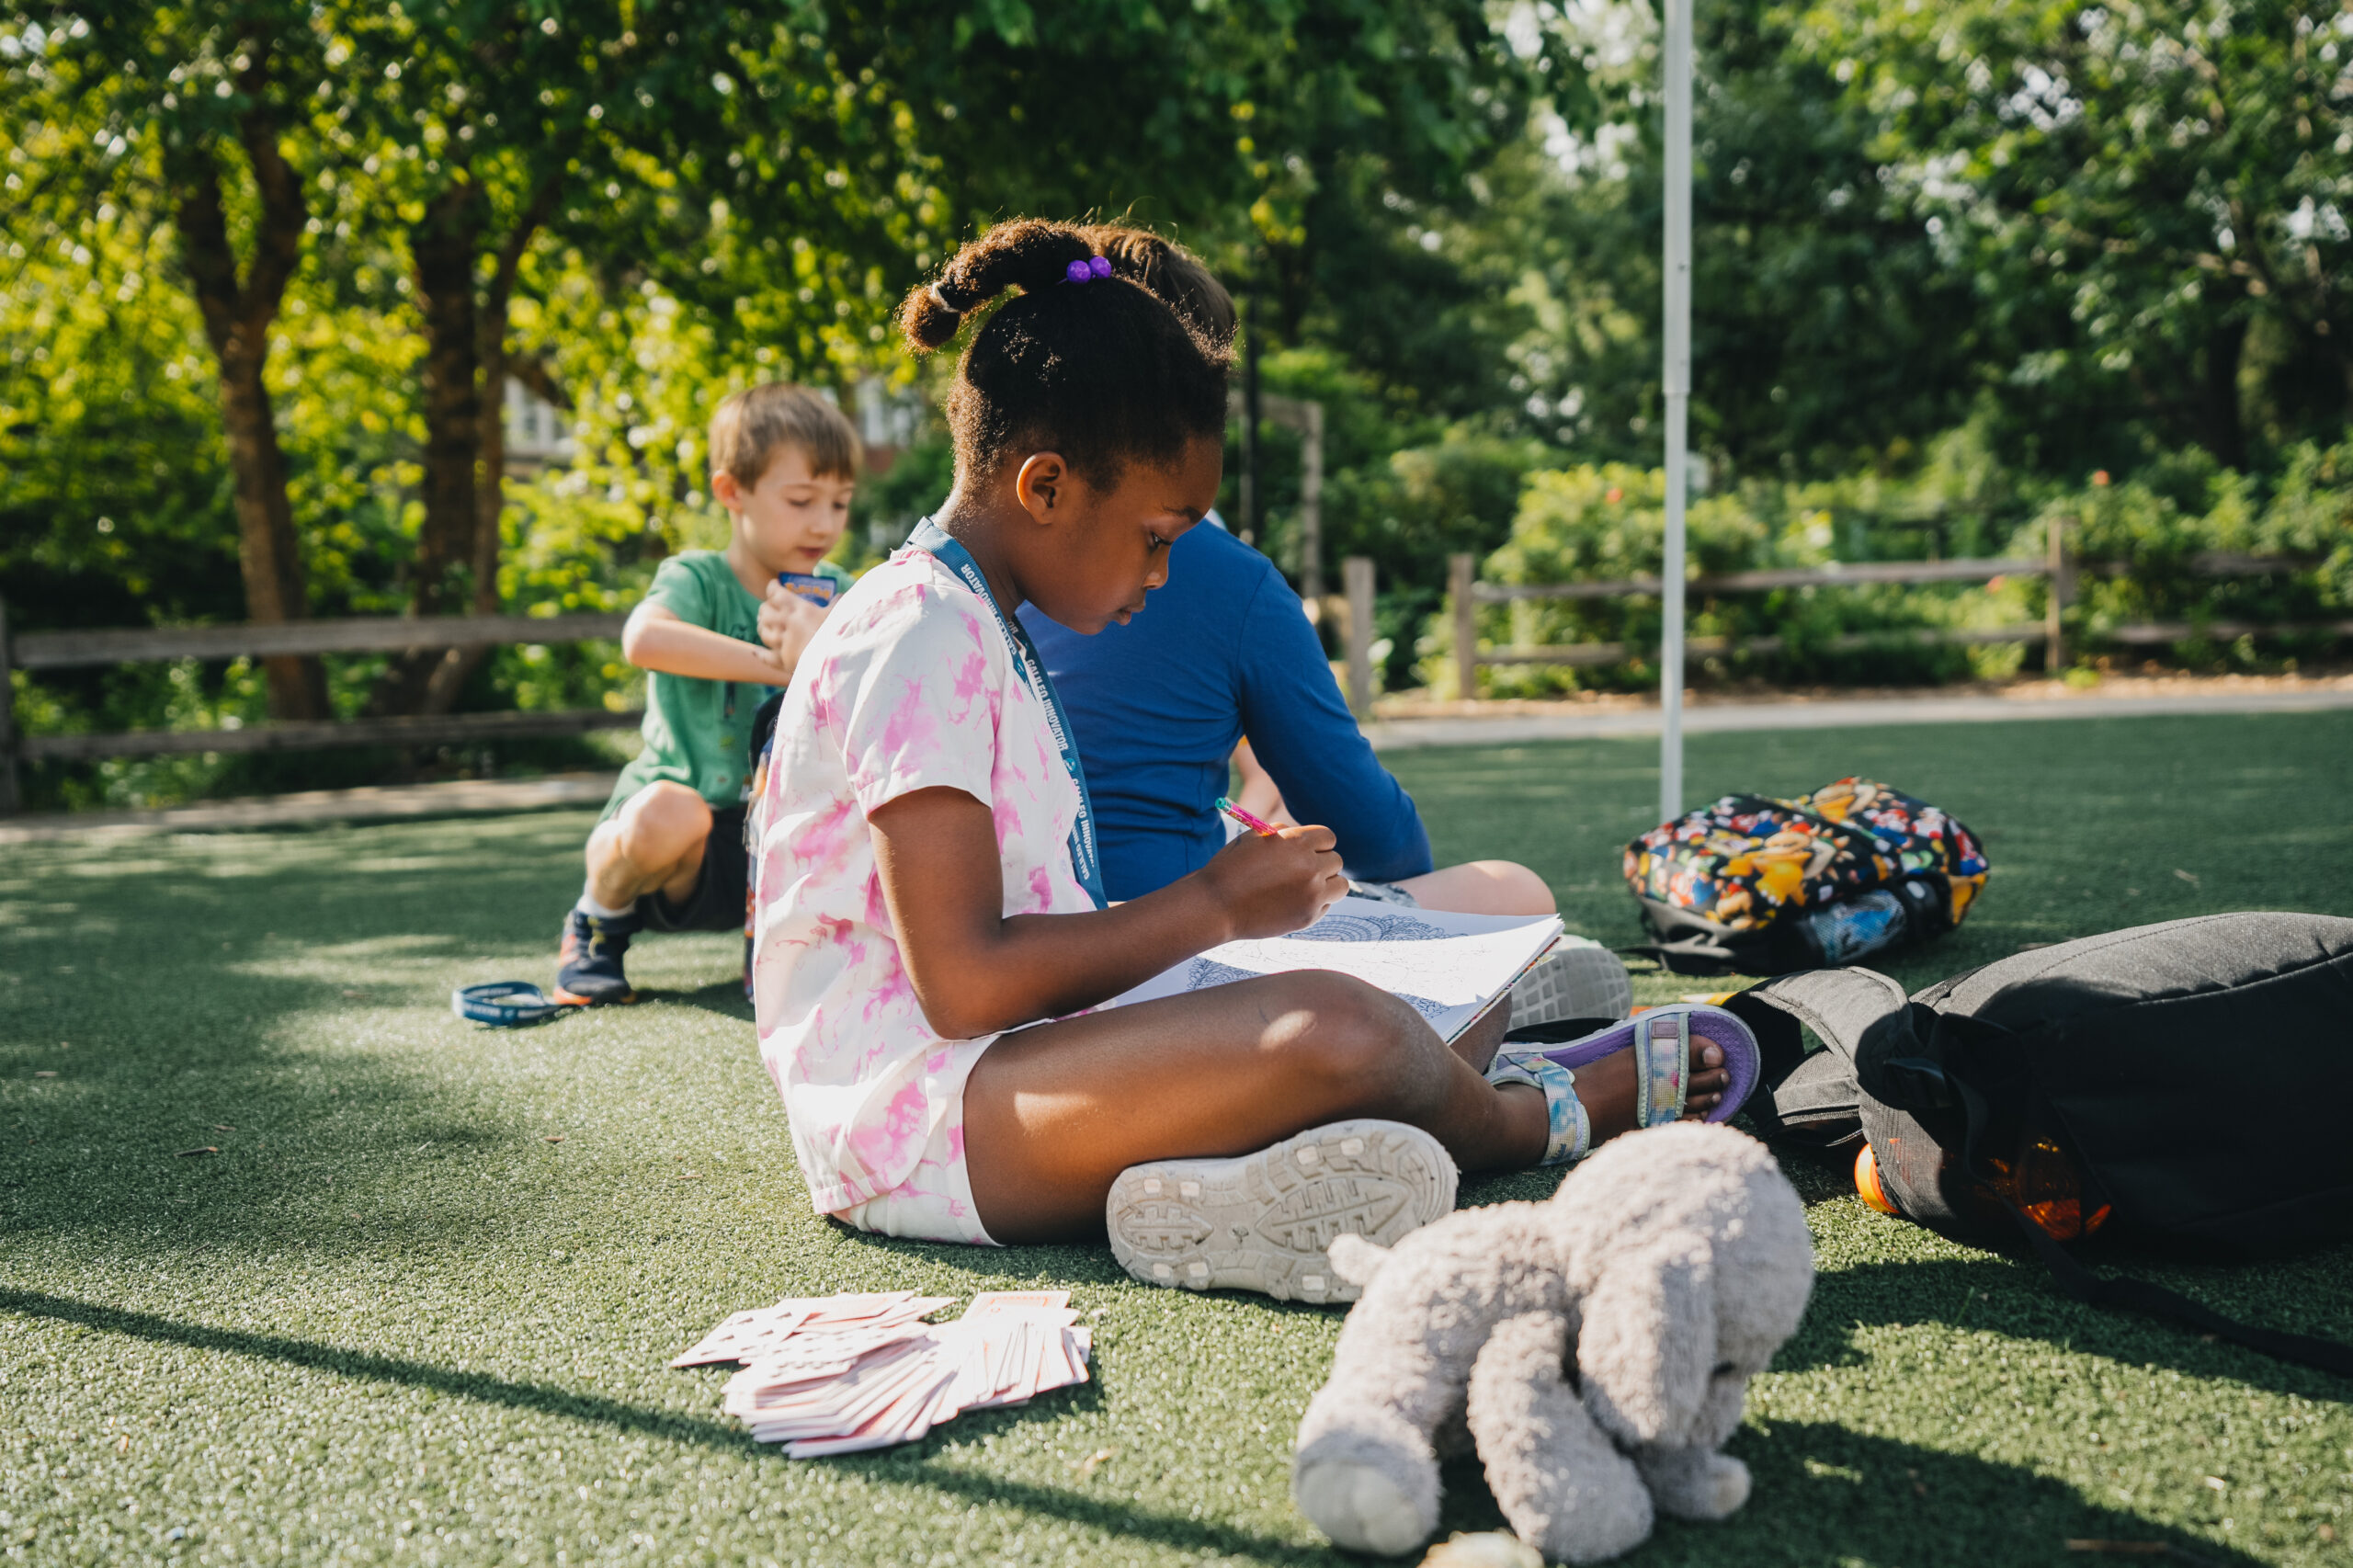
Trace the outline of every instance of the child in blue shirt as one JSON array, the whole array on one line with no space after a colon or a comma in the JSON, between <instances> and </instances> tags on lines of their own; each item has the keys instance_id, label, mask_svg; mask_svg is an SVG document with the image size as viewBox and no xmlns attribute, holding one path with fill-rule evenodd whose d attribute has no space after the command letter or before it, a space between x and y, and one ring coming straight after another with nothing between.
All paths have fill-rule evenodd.
<instances>
[{"instance_id":1,"label":"child in blue shirt","mask_svg":"<svg viewBox=\"0 0 2353 1568\"><path fill-rule=\"evenodd\" d=\"M1022 615L1067 703L1100 812L1106 881L1111 897L1133 899L1199 869L1226 839L1213 802L1227 790L1229 758L1243 766L1243 806L1279 824L1311 821L1330 827L1358 891L1393 901L1469 913L1536 915L1554 911L1551 892L1534 872L1508 861L1480 861L1434 869L1429 842L1412 799L1380 764L1343 699L1301 601L1266 556L1233 537L1214 512L1170 550L1170 584L1154 597L1152 614L1083 639L1028 608ZM1208 335L1230 339L1236 322L1231 296L1197 258L1149 231L1108 224L1086 230L1089 238ZM1137 711L1153 714L1151 725L1132 722Z\"/></svg>"}]
</instances>

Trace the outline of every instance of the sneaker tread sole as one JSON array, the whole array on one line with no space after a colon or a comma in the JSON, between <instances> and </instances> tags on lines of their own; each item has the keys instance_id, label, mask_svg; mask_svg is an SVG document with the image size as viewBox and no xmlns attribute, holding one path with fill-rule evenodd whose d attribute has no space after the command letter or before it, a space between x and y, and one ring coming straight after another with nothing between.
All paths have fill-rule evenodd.
<instances>
[{"instance_id":1,"label":"sneaker tread sole","mask_svg":"<svg viewBox=\"0 0 2353 1568\"><path fill-rule=\"evenodd\" d=\"M1608 949L1579 945L1559 947L1535 964L1512 991L1510 1028L1528 1028L1564 1018L1595 1017L1620 1018L1631 1011L1631 983L1622 961Z\"/></svg>"},{"instance_id":2,"label":"sneaker tread sole","mask_svg":"<svg viewBox=\"0 0 2353 1568\"><path fill-rule=\"evenodd\" d=\"M1359 1290L1333 1273L1324 1251L1340 1233L1356 1233L1384 1246L1453 1210L1457 1183L1455 1165L1433 1136L1401 1123L1358 1119L1313 1129L1254 1153L1233 1158L1170 1160L1132 1166L1116 1178L1107 1204L1108 1228L1116 1259L1142 1281L1196 1290L1237 1289L1313 1302L1355 1301Z\"/></svg>"}]
</instances>

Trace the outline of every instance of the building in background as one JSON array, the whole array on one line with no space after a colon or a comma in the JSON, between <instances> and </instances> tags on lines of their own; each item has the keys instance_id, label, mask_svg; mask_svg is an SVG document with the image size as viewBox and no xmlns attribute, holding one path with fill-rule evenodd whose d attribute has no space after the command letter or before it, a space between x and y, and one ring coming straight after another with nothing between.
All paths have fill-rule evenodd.
<instances>
[{"instance_id":1,"label":"building in background","mask_svg":"<svg viewBox=\"0 0 2353 1568\"><path fill-rule=\"evenodd\" d=\"M549 467L567 465L577 454L577 444L565 413L517 379L509 376L506 382L504 403L506 471L511 475L525 479Z\"/></svg>"},{"instance_id":2,"label":"building in background","mask_svg":"<svg viewBox=\"0 0 2353 1568\"><path fill-rule=\"evenodd\" d=\"M888 472L900 455L916 439L926 409L921 396L910 388L892 389L882 378L870 376L858 382L854 391L852 415L865 449L867 472L877 476Z\"/></svg>"}]
</instances>

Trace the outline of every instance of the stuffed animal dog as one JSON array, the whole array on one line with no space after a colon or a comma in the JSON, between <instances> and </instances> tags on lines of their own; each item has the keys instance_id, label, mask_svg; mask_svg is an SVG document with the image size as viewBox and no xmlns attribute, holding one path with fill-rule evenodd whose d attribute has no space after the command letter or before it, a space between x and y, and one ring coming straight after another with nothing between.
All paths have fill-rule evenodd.
<instances>
[{"instance_id":1,"label":"stuffed animal dog","mask_svg":"<svg viewBox=\"0 0 2353 1568\"><path fill-rule=\"evenodd\" d=\"M1583 1162L1551 1199L1460 1211L1404 1238L1392 1251L1344 1235L1330 1249L1334 1269L1367 1287L1343 1326L1331 1378L1309 1406L1299 1435L1292 1483L1299 1507L1341 1547L1392 1555L1421 1546L1438 1526L1438 1447L1468 1427L1495 1495L1512 1528L1550 1561L1592 1562L1631 1551L1650 1534L1655 1508L1692 1519L1727 1517L1749 1495L1746 1466L1716 1451L1739 1424L1746 1384L1797 1327L1812 1289L1813 1259L1802 1203L1761 1142L1725 1127L1684 1121L1616 1139Z\"/></svg>"}]
</instances>

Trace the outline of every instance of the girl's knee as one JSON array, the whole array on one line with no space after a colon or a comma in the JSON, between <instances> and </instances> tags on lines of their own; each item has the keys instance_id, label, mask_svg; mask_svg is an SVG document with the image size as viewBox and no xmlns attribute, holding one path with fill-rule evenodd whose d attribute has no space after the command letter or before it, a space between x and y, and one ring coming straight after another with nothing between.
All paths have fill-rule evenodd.
<instances>
[{"instance_id":1,"label":"girl's knee","mask_svg":"<svg viewBox=\"0 0 2353 1568\"><path fill-rule=\"evenodd\" d=\"M1302 1079L1331 1092L1337 1103L1377 1102L1420 1094L1444 1071L1446 1048L1416 1011L1400 998L1350 976L1330 971L1305 971L1285 977L1293 984L1278 1041L1287 1064Z\"/></svg>"}]
</instances>

